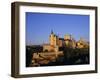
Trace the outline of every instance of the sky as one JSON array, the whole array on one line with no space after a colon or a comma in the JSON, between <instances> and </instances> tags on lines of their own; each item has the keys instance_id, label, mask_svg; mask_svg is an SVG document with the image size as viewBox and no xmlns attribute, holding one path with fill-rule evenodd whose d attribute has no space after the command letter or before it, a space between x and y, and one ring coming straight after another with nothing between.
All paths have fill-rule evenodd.
<instances>
[{"instance_id":1,"label":"sky","mask_svg":"<svg viewBox=\"0 0 100 80\"><path fill-rule=\"evenodd\" d=\"M72 35L72 36L77 42L80 38L80 37L85 39L85 40L89 41L89 15L84 15L68 14L61 14L45 13L40 13L26 12L26 45L40 45L44 43L49 43L49 35L51 34L51 30L53 30L53 32L61 38L64 38L64 35L68 34L71 35Z\"/></svg>"}]
</instances>

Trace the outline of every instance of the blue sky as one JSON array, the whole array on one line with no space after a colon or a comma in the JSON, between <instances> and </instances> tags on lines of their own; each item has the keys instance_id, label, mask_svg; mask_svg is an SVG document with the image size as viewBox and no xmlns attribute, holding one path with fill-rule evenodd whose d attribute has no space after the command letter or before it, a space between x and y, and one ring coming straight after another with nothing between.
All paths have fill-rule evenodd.
<instances>
[{"instance_id":1,"label":"blue sky","mask_svg":"<svg viewBox=\"0 0 100 80\"><path fill-rule=\"evenodd\" d=\"M80 38L81 37L88 41L89 41L89 15L82 15L66 14L58 14L44 13L40 13L26 12L26 45L39 45L45 43L49 43L49 36L51 32L52 29L54 33L58 35L59 35L59 37L63 38L65 34L71 34L75 40L79 40Z\"/></svg>"}]
</instances>

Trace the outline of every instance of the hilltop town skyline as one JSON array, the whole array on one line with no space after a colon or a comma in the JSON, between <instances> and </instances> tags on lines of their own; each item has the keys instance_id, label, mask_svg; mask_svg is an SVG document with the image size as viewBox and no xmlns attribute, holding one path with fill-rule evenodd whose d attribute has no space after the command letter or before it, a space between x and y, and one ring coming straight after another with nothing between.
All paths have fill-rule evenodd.
<instances>
[{"instance_id":1,"label":"hilltop town skyline","mask_svg":"<svg viewBox=\"0 0 100 80\"><path fill-rule=\"evenodd\" d=\"M62 38L67 34L68 35L72 35L73 38L77 41L81 38L86 39L84 40L89 41L89 16L87 15L83 15L67 14L59 14L43 13L33 13L27 12L26 15L26 45L40 45L44 43L49 43L49 39L48 39L52 29L53 31L56 35L57 35Z\"/></svg>"}]
</instances>

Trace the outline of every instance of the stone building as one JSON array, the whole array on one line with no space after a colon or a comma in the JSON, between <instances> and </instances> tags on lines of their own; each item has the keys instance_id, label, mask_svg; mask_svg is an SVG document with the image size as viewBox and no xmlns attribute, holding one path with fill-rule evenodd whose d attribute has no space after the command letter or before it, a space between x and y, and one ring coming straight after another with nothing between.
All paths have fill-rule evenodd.
<instances>
[{"instance_id":1,"label":"stone building","mask_svg":"<svg viewBox=\"0 0 100 80\"><path fill-rule=\"evenodd\" d=\"M70 35L66 35L64 36L65 46L72 48L75 48L76 46L76 42L72 36Z\"/></svg>"},{"instance_id":2,"label":"stone building","mask_svg":"<svg viewBox=\"0 0 100 80\"><path fill-rule=\"evenodd\" d=\"M54 47L49 44L43 44L43 52L54 52Z\"/></svg>"},{"instance_id":3,"label":"stone building","mask_svg":"<svg viewBox=\"0 0 100 80\"><path fill-rule=\"evenodd\" d=\"M77 41L77 48L88 48L89 47L89 43L84 40L83 40L81 37L79 41Z\"/></svg>"},{"instance_id":4,"label":"stone building","mask_svg":"<svg viewBox=\"0 0 100 80\"><path fill-rule=\"evenodd\" d=\"M75 39L70 35L65 35L64 38L61 38L55 34L54 33L52 30L51 33L49 37L49 44L44 44L43 47L43 51L50 51L48 52L53 51L59 51L59 47L65 47L76 48L80 48L89 47L89 44L85 41L82 39L78 40L80 41L75 41Z\"/></svg>"}]
</instances>

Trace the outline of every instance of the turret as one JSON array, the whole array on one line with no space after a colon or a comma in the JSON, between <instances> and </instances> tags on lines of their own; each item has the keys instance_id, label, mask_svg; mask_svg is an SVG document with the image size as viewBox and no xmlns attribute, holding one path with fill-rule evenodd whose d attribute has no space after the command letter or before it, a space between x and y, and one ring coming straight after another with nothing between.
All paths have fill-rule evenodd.
<instances>
[{"instance_id":1,"label":"turret","mask_svg":"<svg viewBox=\"0 0 100 80\"><path fill-rule=\"evenodd\" d=\"M53 31L54 30L51 30L51 34L54 34Z\"/></svg>"},{"instance_id":2,"label":"turret","mask_svg":"<svg viewBox=\"0 0 100 80\"><path fill-rule=\"evenodd\" d=\"M49 39L50 41L50 45L54 46L54 38L55 36L52 29L51 32Z\"/></svg>"}]
</instances>

